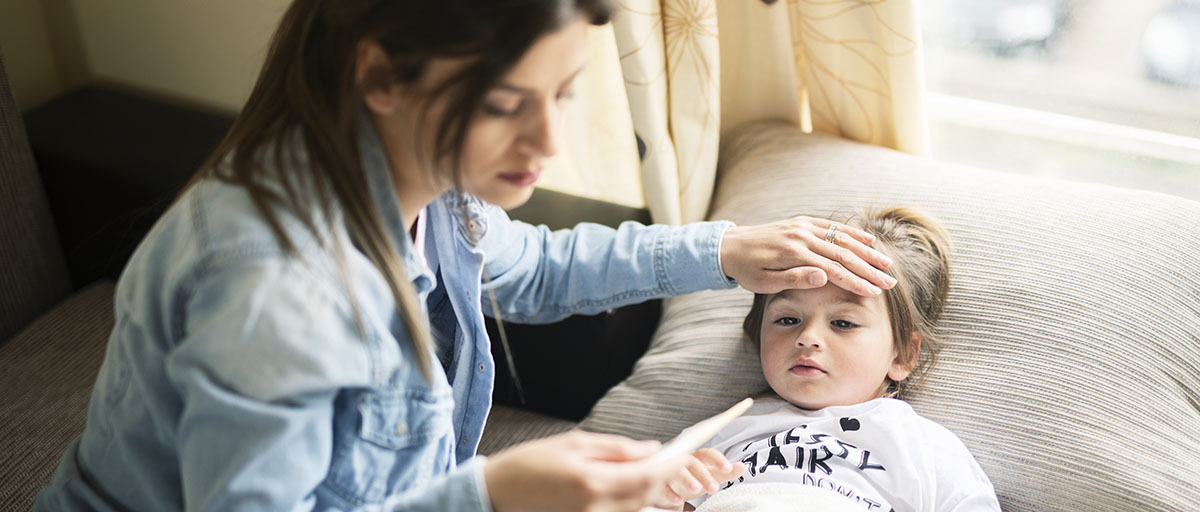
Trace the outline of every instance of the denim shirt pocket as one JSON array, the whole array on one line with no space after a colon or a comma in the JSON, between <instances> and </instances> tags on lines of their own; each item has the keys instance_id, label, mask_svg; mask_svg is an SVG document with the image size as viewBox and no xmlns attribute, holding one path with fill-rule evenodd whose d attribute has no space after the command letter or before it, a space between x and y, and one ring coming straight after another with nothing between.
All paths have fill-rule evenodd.
<instances>
[{"instance_id":1,"label":"denim shirt pocket","mask_svg":"<svg viewBox=\"0 0 1200 512\"><path fill-rule=\"evenodd\" d=\"M339 490L342 497L357 505L382 502L388 496L426 487L432 479L449 471L453 465L454 435L452 425L453 400L448 388L437 392L421 389L389 389L368 391L358 397L355 414L357 426L335 441L334 463L329 476L331 484Z\"/></svg>"},{"instance_id":2,"label":"denim shirt pocket","mask_svg":"<svg viewBox=\"0 0 1200 512\"><path fill-rule=\"evenodd\" d=\"M364 399L359 406L361 417L359 435L364 439L391 450L401 450L413 444L424 444L446 432L444 427L450 427L449 414L452 409L448 400L438 400L436 396L430 393L409 391L396 395L377 394Z\"/></svg>"}]
</instances>

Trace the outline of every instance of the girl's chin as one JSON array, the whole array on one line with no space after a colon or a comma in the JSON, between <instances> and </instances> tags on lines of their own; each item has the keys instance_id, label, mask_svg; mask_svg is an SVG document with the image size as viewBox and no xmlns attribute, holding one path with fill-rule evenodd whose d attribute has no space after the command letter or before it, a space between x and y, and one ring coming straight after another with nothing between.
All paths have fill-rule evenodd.
<instances>
[{"instance_id":1,"label":"girl's chin","mask_svg":"<svg viewBox=\"0 0 1200 512\"><path fill-rule=\"evenodd\" d=\"M817 410L832 406L845 405L849 405L847 396L837 397L826 394L822 394L819 390L811 389L799 390L798 389L787 390L783 393L776 392L776 394L791 404L799 408L807 410Z\"/></svg>"},{"instance_id":2,"label":"girl's chin","mask_svg":"<svg viewBox=\"0 0 1200 512\"><path fill-rule=\"evenodd\" d=\"M786 400L793 405L798 408L806 410L820 410L828 405L818 401L799 399L785 397Z\"/></svg>"}]
</instances>

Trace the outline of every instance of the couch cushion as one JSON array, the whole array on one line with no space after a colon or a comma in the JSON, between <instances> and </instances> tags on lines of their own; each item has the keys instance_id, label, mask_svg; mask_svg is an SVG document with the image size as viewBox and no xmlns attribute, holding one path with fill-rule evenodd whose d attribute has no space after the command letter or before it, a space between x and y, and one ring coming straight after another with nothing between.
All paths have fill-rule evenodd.
<instances>
[{"instance_id":1,"label":"couch cushion","mask_svg":"<svg viewBox=\"0 0 1200 512\"><path fill-rule=\"evenodd\" d=\"M0 244L0 284L0 341L8 339L69 292L69 282L66 267L55 231L55 227L27 139L21 115L10 90L3 64L0 60L0 239L5 242Z\"/></svg>"},{"instance_id":2,"label":"couch cushion","mask_svg":"<svg viewBox=\"0 0 1200 512\"><path fill-rule=\"evenodd\" d=\"M0 348L0 453L5 454L0 461L0 511L28 511L36 494L50 480L65 447L83 430L91 389L105 352L106 343L113 325L112 301L114 284L103 280L71 296L37 320Z\"/></svg>"},{"instance_id":3,"label":"couch cushion","mask_svg":"<svg viewBox=\"0 0 1200 512\"><path fill-rule=\"evenodd\" d=\"M507 406L499 405L490 410L478 451L481 455L491 455L515 444L545 437L568 431L576 426L576 422L556 418Z\"/></svg>"},{"instance_id":4,"label":"couch cushion","mask_svg":"<svg viewBox=\"0 0 1200 512\"><path fill-rule=\"evenodd\" d=\"M949 229L954 247L951 291L943 323L948 342L924 389L909 400L918 412L958 433L992 480L1004 510L1195 510L1200 498L1200 332L1200 203L1167 195L936 164L892 151L819 135L805 135L783 124L754 124L730 133L721 150L721 172L711 216L749 225L804 214L845 219L863 206L911 205L935 215ZM628 379L605 395L580 427L660 440L764 387L756 353L746 349L739 328L752 296L741 289L694 294L667 300L658 333Z\"/></svg>"}]
</instances>

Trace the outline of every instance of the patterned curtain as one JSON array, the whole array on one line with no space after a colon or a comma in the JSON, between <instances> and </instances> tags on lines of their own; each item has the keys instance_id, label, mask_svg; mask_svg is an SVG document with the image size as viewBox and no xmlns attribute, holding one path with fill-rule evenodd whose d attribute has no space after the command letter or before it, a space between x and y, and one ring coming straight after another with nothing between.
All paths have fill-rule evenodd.
<instances>
[{"instance_id":1,"label":"patterned curtain","mask_svg":"<svg viewBox=\"0 0 1200 512\"><path fill-rule=\"evenodd\" d=\"M676 224L705 219L714 183L720 134L745 122L773 118L789 120L800 127L921 155L928 153L928 135L923 100L923 66L915 0L618 0L618 12L610 26L593 29L591 62L583 77L577 105L568 117L568 150L544 185L584 195L650 208L654 222Z\"/></svg>"},{"instance_id":2,"label":"patterned curtain","mask_svg":"<svg viewBox=\"0 0 1200 512\"><path fill-rule=\"evenodd\" d=\"M711 0L624 0L619 2L619 11L612 23L615 34L641 158L641 175L646 203L655 222L677 224L702 219L706 216L714 182L720 126L720 64L717 25L717 4Z\"/></svg>"},{"instance_id":3,"label":"patterned curtain","mask_svg":"<svg viewBox=\"0 0 1200 512\"><path fill-rule=\"evenodd\" d=\"M721 57L723 63L722 92L723 131L752 120L767 118L786 118L807 131L815 130L923 156L928 154L928 131L924 108L924 78L916 0L719 0L722 36Z\"/></svg>"}]
</instances>

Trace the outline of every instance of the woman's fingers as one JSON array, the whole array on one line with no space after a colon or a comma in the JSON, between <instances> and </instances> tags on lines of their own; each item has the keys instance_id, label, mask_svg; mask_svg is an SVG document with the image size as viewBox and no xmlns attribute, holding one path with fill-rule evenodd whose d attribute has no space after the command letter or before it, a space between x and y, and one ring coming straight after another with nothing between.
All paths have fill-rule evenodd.
<instances>
[{"instance_id":1,"label":"woman's fingers","mask_svg":"<svg viewBox=\"0 0 1200 512\"><path fill-rule=\"evenodd\" d=\"M827 261L813 263L824 271L829 282L860 295L869 296L880 294L882 289L888 289L895 285L896 280L879 269L891 266L891 260L884 254L866 245L874 242L874 237L859 229L826 220L801 217L794 220L807 225L809 233L813 235L807 248Z\"/></svg>"},{"instance_id":2,"label":"woman's fingers","mask_svg":"<svg viewBox=\"0 0 1200 512\"><path fill-rule=\"evenodd\" d=\"M874 243L874 237L864 240L869 234L859 229L825 220L823 223L811 222L808 230L820 241L826 242L830 246L841 247L849 250L860 259L864 261L875 270L888 268L892 263L891 259L881 252L869 246ZM878 272L879 276L884 276L883 272ZM831 226L836 226L836 229L831 229Z\"/></svg>"},{"instance_id":3,"label":"woman's fingers","mask_svg":"<svg viewBox=\"0 0 1200 512\"><path fill-rule=\"evenodd\" d=\"M792 219L808 223L821 229L821 236L824 237L831 226L837 224L839 232L848 234L857 241L865 245L873 245L875 238L873 235L853 226L849 226L826 219L801 216ZM889 265L884 265L880 268L885 268Z\"/></svg>"},{"instance_id":4,"label":"woman's fingers","mask_svg":"<svg viewBox=\"0 0 1200 512\"><path fill-rule=\"evenodd\" d=\"M869 296L879 295L881 290L893 287L896 281L881 270L892 263L887 256L867 245L875 242L874 238L860 229L845 226L828 220L805 217L797 217L784 221L754 226L733 226L726 231L721 247L722 270L745 288L758 293L773 293L792 288L813 288L830 283L860 295Z\"/></svg>"},{"instance_id":5,"label":"woman's fingers","mask_svg":"<svg viewBox=\"0 0 1200 512\"><path fill-rule=\"evenodd\" d=\"M624 437L574 431L513 446L488 458L484 466L485 480L494 510L505 512L517 510L560 511L579 510L638 510L660 495L669 477L683 470L690 456L686 455L666 459L647 458L659 450L660 443L635 441Z\"/></svg>"},{"instance_id":6,"label":"woman's fingers","mask_svg":"<svg viewBox=\"0 0 1200 512\"><path fill-rule=\"evenodd\" d=\"M763 293L774 293L791 288L804 289L820 287L830 283L860 295L867 296L879 295L881 289L891 288L895 283L894 279L866 262L850 249L836 246L822 240L812 240L803 250L797 251L796 259L791 264L796 265L777 271L771 279L772 284L765 284L752 291Z\"/></svg>"},{"instance_id":7,"label":"woman's fingers","mask_svg":"<svg viewBox=\"0 0 1200 512\"><path fill-rule=\"evenodd\" d=\"M826 273L830 281L837 285L860 295L879 295L881 289L889 289L896 284L896 280L868 262L864 257L870 257L868 252L877 252L850 238L844 238L838 241L851 247L846 247L836 243L831 243L824 240L817 241L812 249L814 253L824 257L827 261L824 265L818 264Z\"/></svg>"},{"instance_id":8,"label":"woman's fingers","mask_svg":"<svg viewBox=\"0 0 1200 512\"><path fill-rule=\"evenodd\" d=\"M848 231L853 230L859 234L865 235L865 232L839 224L837 231L832 233L833 241L829 240L830 231L827 226L823 231L819 227L814 233L822 240L828 242L832 245L847 248L872 266L881 269L887 269L892 263L891 259L881 252L869 246L874 240L869 243L863 241L861 237Z\"/></svg>"},{"instance_id":9,"label":"woman's fingers","mask_svg":"<svg viewBox=\"0 0 1200 512\"><path fill-rule=\"evenodd\" d=\"M825 285L828 281L828 276L823 269L813 266L795 267L784 270L776 271L777 275L771 280L774 284L754 290L759 293L776 293L788 289L800 289L817 288Z\"/></svg>"},{"instance_id":10,"label":"woman's fingers","mask_svg":"<svg viewBox=\"0 0 1200 512\"><path fill-rule=\"evenodd\" d=\"M657 441L635 441L621 436L608 434L586 433L575 431L567 435L573 436L572 442L579 446L582 453L594 459L611 462L620 462L640 460L657 452L661 447L661 443Z\"/></svg>"},{"instance_id":11,"label":"woman's fingers","mask_svg":"<svg viewBox=\"0 0 1200 512\"><path fill-rule=\"evenodd\" d=\"M881 287L864 279L836 261L831 261L824 270L828 277L830 283L856 294L867 297L880 295L883 292Z\"/></svg>"}]
</instances>

